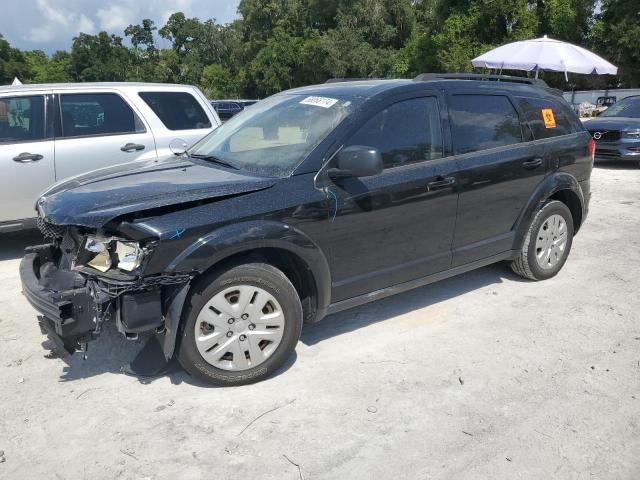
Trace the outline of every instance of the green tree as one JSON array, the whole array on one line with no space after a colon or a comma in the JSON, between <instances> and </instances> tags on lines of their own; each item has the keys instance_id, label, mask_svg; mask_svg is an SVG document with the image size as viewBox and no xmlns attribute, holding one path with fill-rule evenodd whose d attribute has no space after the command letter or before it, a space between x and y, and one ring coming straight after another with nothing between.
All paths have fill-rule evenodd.
<instances>
[{"instance_id":1,"label":"green tree","mask_svg":"<svg viewBox=\"0 0 640 480\"><path fill-rule=\"evenodd\" d=\"M157 62L158 54L154 38L154 33L157 29L151 19L143 19L141 24L133 25L129 25L124 31L125 36L130 38L133 49L133 61L135 68L129 78L148 81L153 79L154 64Z\"/></svg>"},{"instance_id":2,"label":"green tree","mask_svg":"<svg viewBox=\"0 0 640 480\"><path fill-rule=\"evenodd\" d=\"M153 32L157 30L157 28L152 20L148 19L143 19L141 24L133 25L129 25L124 31L125 36L130 37L134 49L139 50L143 50L142 46L150 58L156 51L154 36Z\"/></svg>"},{"instance_id":3,"label":"green tree","mask_svg":"<svg viewBox=\"0 0 640 480\"><path fill-rule=\"evenodd\" d=\"M613 63L619 67L619 77L626 86L633 87L640 87L640 3L636 0L603 0L601 6L602 10L595 23L592 30L592 40L594 48Z\"/></svg>"},{"instance_id":4,"label":"green tree","mask_svg":"<svg viewBox=\"0 0 640 480\"><path fill-rule=\"evenodd\" d=\"M241 96L243 91L244 83L243 75L234 75L226 68L219 64L213 64L206 66L203 70L202 77L199 83L200 87L209 98L237 98Z\"/></svg>"},{"instance_id":5,"label":"green tree","mask_svg":"<svg viewBox=\"0 0 640 480\"><path fill-rule=\"evenodd\" d=\"M45 52L41 50L30 51L24 52L25 61L29 67L30 74L28 79L22 79L25 81L36 83L44 83L48 82L47 72L47 68L49 61L49 59Z\"/></svg>"},{"instance_id":6,"label":"green tree","mask_svg":"<svg viewBox=\"0 0 640 480\"><path fill-rule=\"evenodd\" d=\"M595 4L595 0L538 0L537 5L537 11L540 23L539 22L538 36L546 35L566 41L577 43L582 43L588 34L593 16Z\"/></svg>"},{"instance_id":7,"label":"green tree","mask_svg":"<svg viewBox=\"0 0 640 480\"><path fill-rule=\"evenodd\" d=\"M533 38L547 34L555 38L580 44L584 43L593 14L595 0L420 0L415 5L420 32L413 36L401 50L396 70L412 75L421 71L472 71L471 59L497 46L514 41Z\"/></svg>"},{"instance_id":8,"label":"green tree","mask_svg":"<svg viewBox=\"0 0 640 480\"><path fill-rule=\"evenodd\" d=\"M11 47L8 41L7 42L0 33L0 85L11 83L14 77L18 77L19 79L26 80L31 76L30 68L23 53L18 49Z\"/></svg>"},{"instance_id":9,"label":"green tree","mask_svg":"<svg viewBox=\"0 0 640 480\"><path fill-rule=\"evenodd\" d=\"M110 80L139 80L197 84L212 97L241 96L261 97L287 88L322 82L331 77L411 77L423 72L472 71L471 59L498 45L545 35L595 49L620 67L620 78L610 80L576 75L568 86L561 75L544 74L549 83L562 88L571 86L638 85L640 77L640 53L637 40L640 36L640 3L636 0L241 0L238 7L241 18L227 25L221 25L214 19L200 20L176 11L159 30L149 18L128 26L123 32L132 44L130 48L122 44L122 37L105 32L89 35L82 33L75 37L70 53L58 52L49 57L41 51L22 52L14 48L0 35L0 82L9 83L15 75L28 82ZM155 33L170 43L170 48L159 48L155 40Z\"/></svg>"},{"instance_id":10,"label":"green tree","mask_svg":"<svg viewBox=\"0 0 640 480\"><path fill-rule=\"evenodd\" d=\"M295 86L296 73L300 60L300 54L303 41L300 37L295 37L288 34L284 29L276 28L272 35L250 64L249 71L259 90L262 94L269 95Z\"/></svg>"},{"instance_id":11,"label":"green tree","mask_svg":"<svg viewBox=\"0 0 640 480\"><path fill-rule=\"evenodd\" d=\"M175 52L179 54L185 54L193 44L197 42L200 36L202 28L201 22L196 18L189 18L188 20L182 12L176 12L170 16L166 24L158 30L160 36L170 41Z\"/></svg>"},{"instance_id":12,"label":"green tree","mask_svg":"<svg viewBox=\"0 0 640 480\"><path fill-rule=\"evenodd\" d=\"M65 51L56 51L47 62L43 77L42 83L73 82L73 68L71 55ZM39 83L41 82L34 79L34 82Z\"/></svg>"},{"instance_id":13,"label":"green tree","mask_svg":"<svg viewBox=\"0 0 640 480\"><path fill-rule=\"evenodd\" d=\"M122 45L122 37L111 35L104 31L94 35L81 33L73 39L71 54L71 59L74 78L80 81L122 81L127 79L133 58L129 49Z\"/></svg>"}]
</instances>

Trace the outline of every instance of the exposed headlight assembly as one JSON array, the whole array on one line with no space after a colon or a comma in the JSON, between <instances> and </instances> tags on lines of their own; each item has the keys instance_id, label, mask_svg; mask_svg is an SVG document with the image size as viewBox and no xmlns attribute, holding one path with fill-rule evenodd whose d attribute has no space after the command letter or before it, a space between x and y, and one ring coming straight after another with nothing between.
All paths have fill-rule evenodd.
<instances>
[{"instance_id":1,"label":"exposed headlight assembly","mask_svg":"<svg viewBox=\"0 0 640 480\"><path fill-rule=\"evenodd\" d=\"M144 257L144 252L137 242L118 241L116 243L115 253L118 260L117 268L130 272L139 267Z\"/></svg>"},{"instance_id":2,"label":"exposed headlight assembly","mask_svg":"<svg viewBox=\"0 0 640 480\"><path fill-rule=\"evenodd\" d=\"M83 244L82 251L76 260L78 264L88 266L104 273L114 267L124 271L131 272L138 268L141 264L146 252L139 244L138 242L128 241L112 237L108 238L97 236L87 236Z\"/></svg>"}]
</instances>

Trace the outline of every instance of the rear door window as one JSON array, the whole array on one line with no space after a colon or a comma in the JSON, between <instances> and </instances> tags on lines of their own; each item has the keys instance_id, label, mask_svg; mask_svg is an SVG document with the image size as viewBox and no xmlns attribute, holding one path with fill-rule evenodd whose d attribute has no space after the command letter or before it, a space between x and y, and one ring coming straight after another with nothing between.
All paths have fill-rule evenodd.
<instances>
[{"instance_id":1,"label":"rear door window","mask_svg":"<svg viewBox=\"0 0 640 480\"><path fill-rule=\"evenodd\" d=\"M523 139L522 130L517 112L511 103L508 97L499 95L474 95L458 94L450 97L449 104L452 127L454 150L455 154L462 154L480 150L488 149L520 143Z\"/></svg>"},{"instance_id":2,"label":"rear door window","mask_svg":"<svg viewBox=\"0 0 640 480\"><path fill-rule=\"evenodd\" d=\"M423 97L397 102L379 112L370 119L352 136L347 145L359 145L373 147L381 152L385 169L423 161L443 158L442 134L440 116L436 97Z\"/></svg>"},{"instance_id":3,"label":"rear door window","mask_svg":"<svg viewBox=\"0 0 640 480\"><path fill-rule=\"evenodd\" d=\"M44 96L26 96L22 97L16 97L0 98L0 144L36 141L41 140L45 138L45 127Z\"/></svg>"},{"instance_id":4,"label":"rear door window","mask_svg":"<svg viewBox=\"0 0 640 480\"><path fill-rule=\"evenodd\" d=\"M145 132L144 125L128 104L118 95L112 93L94 93L90 94L60 94L60 104L62 124L61 134L63 138L141 133Z\"/></svg>"},{"instance_id":5,"label":"rear door window","mask_svg":"<svg viewBox=\"0 0 640 480\"><path fill-rule=\"evenodd\" d=\"M542 139L571 134L579 131L573 124L569 117L568 108L564 108L556 102L546 99L541 98L513 97L524 116L524 120L529 126L535 139Z\"/></svg>"},{"instance_id":6,"label":"rear door window","mask_svg":"<svg viewBox=\"0 0 640 480\"><path fill-rule=\"evenodd\" d=\"M182 130L205 129L211 128L211 123L205 112L199 103L191 94L184 92L141 92L139 95L158 117L167 129L172 130Z\"/></svg>"}]
</instances>

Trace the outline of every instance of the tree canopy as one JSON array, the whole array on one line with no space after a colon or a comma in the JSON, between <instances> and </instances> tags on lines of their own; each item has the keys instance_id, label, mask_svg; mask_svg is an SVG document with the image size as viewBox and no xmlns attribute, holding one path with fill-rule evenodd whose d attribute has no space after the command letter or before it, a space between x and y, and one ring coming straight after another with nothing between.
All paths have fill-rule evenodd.
<instances>
[{"instance_id":1,"label":"tree canopy","mask_svg":"<svg viewBox=\"0 0 640 480\"><path fill-rule=\"evenodd\" d=\"M16 76L26 83L85 81L146 81L198 84L210 97L261 97L292 87L321 82L334 77L411 77L423 72L472 72L471 58L507 42L547 35L592 49L620 67L619 76L603 78L572 76L568 86L561 75L545 74L546 81L560 88L619 86L640 87L640 2L636 0L241 0L238 7L240 19L225 25L218 24L215 19L188 18L181 12L172 13L164 26L158 27L149 18L128 26L120 36L113 32L81 33L73 39L70 51L59 51L49 56L40 50L19 51L0 35L0 84L8 83ZM158 48L158 38L169 44L168 48Z\"/></svg>"}]
</instances>

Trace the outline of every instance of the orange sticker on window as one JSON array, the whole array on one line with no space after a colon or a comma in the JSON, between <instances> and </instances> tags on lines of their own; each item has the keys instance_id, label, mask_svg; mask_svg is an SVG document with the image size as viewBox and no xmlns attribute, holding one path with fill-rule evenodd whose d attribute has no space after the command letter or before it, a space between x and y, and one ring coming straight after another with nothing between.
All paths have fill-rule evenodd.
<instances>
[{"instance_id":1,"label":"orange sticker on window","mask_svg":"<svg viewBox=\"0 0 640 480\"><path fill-rule=\"evenodd\" d=\"M556 126L555 118L552 109L542 109L541 112L544 123L546 128L555 128Z\"/></svg>"}]
</instances>

